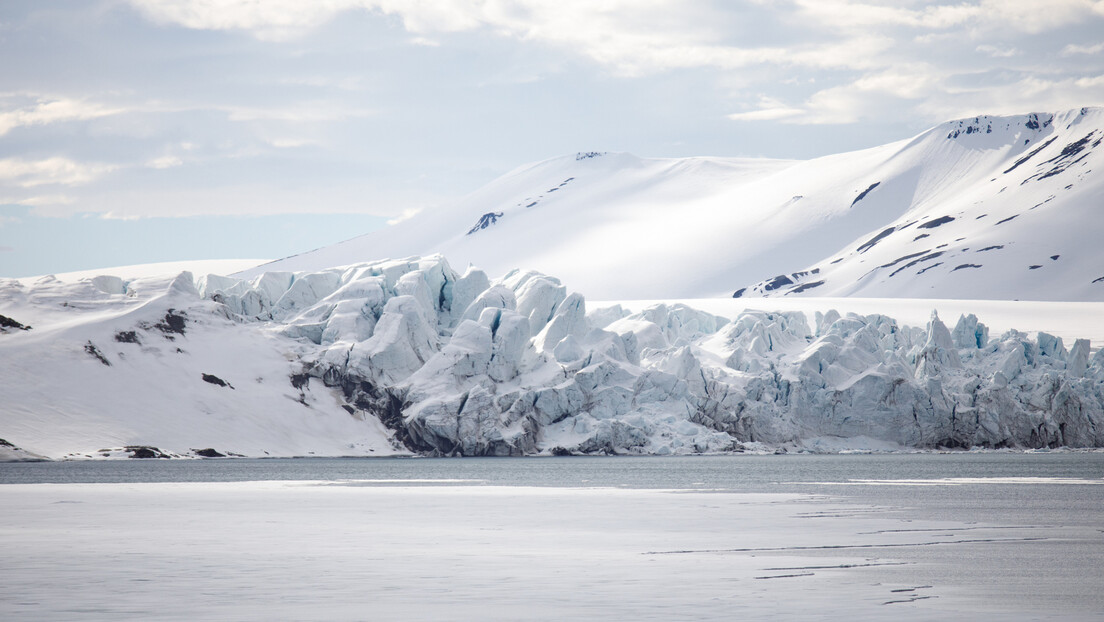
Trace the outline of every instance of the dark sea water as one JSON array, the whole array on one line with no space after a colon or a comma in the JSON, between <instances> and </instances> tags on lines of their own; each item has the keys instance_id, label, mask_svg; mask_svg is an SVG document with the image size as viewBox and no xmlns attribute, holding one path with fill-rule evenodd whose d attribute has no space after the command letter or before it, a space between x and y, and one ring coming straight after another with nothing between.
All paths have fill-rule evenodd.
<instances>
[{"instance_id":1,"label":"dark sea water","mask_svg":"<svg viewBox=\"0 0 1104 622\"><path fill-rule=\"evenodd\" d=\"M860 480L930 480L948 478L1021 478L1104 479L1104 452L955 452L925 453L816 455L810 454L655 457L410 458L306 458L284 459L135 460L0 463L0 484L27 483L207 482L366 479L374 480L468 480L456 484L477 485L717 489L742 492L806 491L820 483L853 483Z\"/></svg>"}]
</instances>

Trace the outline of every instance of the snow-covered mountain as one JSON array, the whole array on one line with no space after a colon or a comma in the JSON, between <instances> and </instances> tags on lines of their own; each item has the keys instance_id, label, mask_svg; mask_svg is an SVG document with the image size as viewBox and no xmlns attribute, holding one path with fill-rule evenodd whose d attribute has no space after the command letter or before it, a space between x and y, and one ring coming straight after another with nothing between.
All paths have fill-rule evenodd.
<instances>
[{"instance_id":1,"label":"snow-covered mountain","mask_svg":"<svg viewBox=\"0 0 1104 622\"><path fill-rule=\"evenodd\" d=\"M0 459L194 456L385 455L399 453L450 455L512 455L542 453L698 453L779 447L993 447L1104 446L1104 349L1092 354L1088 340L1074 340L1071 347L1046 332L993 334L974 316L962 316L951 329L934 315L925 327L907 327L884 315L749 311L720 316L680 304L657 304L632 313L618 305L588 310L585 299L551 276L515 270L494 281L477 268L459 274L437 256L297 273L267 272L249 280L211 275L125 280L107 275L67 283L48 276L33 282L0 280Z\"/></svg>"},{"instance_id":2,"label":"snow-covered mountain","mask_svg":"<svg viewBox=\"0 0 1104 622\"><path fill-rule=\"evenodd\" d=\"M721 158L656 159L620 153L582 153L521 167L447 207L425 211L393 227L243 272L242 277L273 270L316 270L370 260L442 253L457 265L476 264L496 276L520 266L556 275L592 298L619 299L781 295L1104 301L1104 253L1097 241L1104 235L1104 149L1104 109L1089 108L1050 114L974 118L942 124L911 139L871 149L803 161Z\"/></svg>"},{"instance_id":3,"label":"snow-covered mountain","mask_svg":"<svg viewBox=\"0 0 1104 622\"><path fill-rule=\"evenodd\" d=\"M520 168L446 209L426 212L386 230L226 276L185 272L161 277L140 266L117 273L0 281L0 460L34 457L388 455L511 455L541 453L699 453L782 447L1102 447L1104 441L1104 352L1082 337L1100 338L1104 279L1101 155L1104 109L1085 109L1056 114L984 117L945 124L900 143L803 162L713 158L643 159L625 154L584 153ZM991 331L970 312L924 319L908 309L910 326L888 316L911 299L989 299L1023 312ZM834 312L827 298L868 303L863 314ZM1071 301L1066 319L1044 316L1057 303L1016 303L1012 300ZM587 306L585 296L624 302ZM722 296L686 304L671 299Z\"/></svg>"},{"instance_id":4,"label":"snow-covered mountain","mask_svg":"<svg viewBox=\"0 0 1104 622\"><path fill-rule=\"evenodd\" d=\"M890 218L828 256L795 272L777 274L742 291L743 295L799 295L1010 299L1033 300L1104 300L1104 251L1098 243L1104 231L1104 110L1097 108L1056 114L1034 114L1023 117L979 117L942 125L901 146L884 164L867 172L870 183L854 199L852 210L867 209Z\"/></svg>"}]
</instances>

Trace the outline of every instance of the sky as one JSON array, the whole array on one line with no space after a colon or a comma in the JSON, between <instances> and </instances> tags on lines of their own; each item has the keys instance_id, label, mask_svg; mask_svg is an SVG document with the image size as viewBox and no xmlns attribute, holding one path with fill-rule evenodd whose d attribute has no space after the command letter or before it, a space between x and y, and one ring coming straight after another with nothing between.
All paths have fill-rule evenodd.
<instances>
[{"instance_id":1,"label":"sky","mask_svg":"<svg viewBox=\"0 0 1104 622\"><path fill-rule=\"evenodd\" d=\"M1015 114L1104 105L1104 0L981 0L956 2L812 0L315 0L6 0L0 3L0 276L15 277L157 261L282 257L364 233L458 198L522 164L581 151L626 151L645 157L740 156L805 159L904 139L943 121L982 114Z\"/></svg>"}]
</instances>

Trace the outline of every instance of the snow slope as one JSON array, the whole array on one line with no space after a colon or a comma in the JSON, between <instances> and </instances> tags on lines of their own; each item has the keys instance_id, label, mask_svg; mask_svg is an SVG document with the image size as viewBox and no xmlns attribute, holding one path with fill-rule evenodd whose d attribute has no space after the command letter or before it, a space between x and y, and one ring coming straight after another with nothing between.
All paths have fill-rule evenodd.
<instances>
[{"instance_id":1,"label":"snow slope","mask_svg":"<svg viewBox=\"0 0 1104 622\"><path fill-rule=\"evenodd\" d=\"M298 371L299 344L243 324L216 303L200 299L188 272L177 278L152 277L126 282L114 276L100 276L67 284L47 276L26 287L14 280L0 280L0 314L30 328L0 330L0 437L23 451L16 458L28 452L54 458L106 457L127 454L126 447L154 446L174 455L196 455L197 449L256 456L327 455L387 455L407 452L391 444L390 433L375 419L353 418L329 391L298 390L289 380Z\"/></svg>"},{"instance_id":2,"label":"snow slope","mask_svg":"<svg viewBox=\"0 0 1104 622\"><path fill-rule=\"evenodd\" d=\"M739 290L743 296L782 295L1104 301L1104 268L1097 242L1104 232L1102 217L1104 110L1089 108L1050 114L974 118L942 124L911 139L871 149L803 161L721 158L645 159L622 153L583 153L523 166L445 208L428 210L393 227L239 273L248 278L269 270L315 270L377 259L442 253L459 266L475 264L498 276L520 265L562 278L587 296L609 300L729 296Z\"/></svg>"},{"instance_id":3,"label":"snow slope","mask_svg":"<svg viewBox=\"0 0 1104 622\"><path fill-rule=\"evenodd\" d=\"M249 280L212 275L130 280L105 275L68 284L46 277L30 285L0 280L0 434L7 447L53 458L212 454L267 455L375 455L412 452L435 455L514 455L540 453L686 454L793 445L844 448L855 441L866 447L999 447L1104 446L1104 349L1092 354L1089 340L1008 331L998 336L969 314L949 327L933 314L923 327L909 327L883 315L758 311L722 316L680 304L659 303L636 311L616 305L593 309L555 278L531 271L512 271L494 282L478 268L456 273L441 256L360 264L311 272L268 272Z\"/></svg>"},{"instance_id":4,"label":"snow slope","mask_svg":"<svg viewBox=\"0 0 1104 622\"><path fill-rule=\"evenodd\" d=\"M1037 300L1104 300L1104 259L1098 243L1104 233L1104 178L1099 171L1104 168L1104 108L1020 117L984 117L944 124L909 142L885 164L869 172L871 184L860 202L890 217L878 228L855 238L831 255L802 268L799 275L786 274L754 284L744 295L794 295L968 298Z\"/></svg>"}]
</instances>

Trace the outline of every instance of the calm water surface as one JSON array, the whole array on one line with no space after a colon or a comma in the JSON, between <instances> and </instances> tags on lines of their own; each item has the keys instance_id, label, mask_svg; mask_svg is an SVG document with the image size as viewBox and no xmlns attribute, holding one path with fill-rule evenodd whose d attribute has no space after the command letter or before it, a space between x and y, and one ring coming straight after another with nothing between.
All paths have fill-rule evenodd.
<instances>
[{"instance_id":1,"label":"calm water surface","mask_svg":"<svg viewBox=\"0 0 1104 622\"><path fill-rule=\"evenodd\" d=\"M45 483L198 482L367 479L372 480L467 480L456 484L477 485L715 489L744 492L780 491L791 487L803 490L816 483L846 483L861 480L913 480L955 478L1027 478L1104 479L1104 452L990 453L959 452L942 454L744 455L663 457L408 458L330 458L182 460L129 460L20 463L0 463L0 484Z\"/></svg>"},{"instance_id":2,"label":"calm water surface","mask_svg":"<svg viewBox=\"0 0 1104 622\"><path fill-rule=\"evenodd\" d=\"M0 484L275 481L298 480L374 480L370 485L471 485L709 490L721 492L786 492L821 495L901 508L924 518L1031 523L1045 521L1104 527L1104 452L984 453L955 452L938 454L748 455L658 457L409 458L346 458L80 461L29 463L0 463Z\"/></svg>"},{"instance_id":3,"label":"calm water surface","mask_svg":"<svg viewBox=\"0 0 1104 622\"><path fill-rule=\"evenodd\" d=\"M427 459L423 458L327 459L137 460L0 464L0 501L8 484L204 482L315 480L345 482L351 485L602 487L714 491L718 494L775 492L800 494L849 504L860 527L864 514L898 519L903 532L914 522L936 521L947 528L917 530L919 540L930 539L933 545L871 550L868 557L894 559L901 564L851 571L856 580L939 587L946 598L951 594L1026 614L1022 619L1104 619L1104 452L995 453L958 453L938 454L810 455L675 457L589 457L478 459ZM838 551L802 551L801 555L839 555Z\"/></svg>"}]
</instances>

